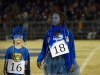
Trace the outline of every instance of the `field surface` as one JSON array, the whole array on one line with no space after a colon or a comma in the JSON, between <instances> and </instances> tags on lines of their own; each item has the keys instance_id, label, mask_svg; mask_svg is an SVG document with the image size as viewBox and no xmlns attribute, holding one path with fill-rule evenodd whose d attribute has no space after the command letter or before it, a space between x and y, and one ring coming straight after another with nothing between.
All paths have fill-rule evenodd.
<instances>
[{"instance_id":1,"label":"field surface","mask_svg":"<svg viewBox=\"0 0 100 75\"><path fill-rule=\"evenodd\" d=\"M100 40L75 40L76 57L76 59L80 67L80 69L81 75L100 75ZM36 65L36 63L37 57L39 53L42 46L42 42L44 41L41 40L30 40L32 41L27 41L25 46L25 43L22 44L29 49L29 51L31 58L31 75L44 75L43 72L43 70L42 69L38 69ZM11 40L7 41L0 41L0 75L3 75L3 71L4 59L5 52L8 47L12 45L13 45Z\"/></svg>"}]
</instances>

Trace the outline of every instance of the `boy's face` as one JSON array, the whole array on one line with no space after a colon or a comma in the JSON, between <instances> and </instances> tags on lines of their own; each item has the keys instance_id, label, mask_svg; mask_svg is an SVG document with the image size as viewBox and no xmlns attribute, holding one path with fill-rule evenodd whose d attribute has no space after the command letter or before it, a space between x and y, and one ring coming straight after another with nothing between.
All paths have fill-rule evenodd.
<instances>
[{"instance_id":1,"label":"boy's face","mask_svg":"<svg viewBox=\"0 0 100 75\"><path fill-rule=\"evenodd\" d=\"M22 43L23 39L23 36L21 35L15 35L14 38L15 43L18 44Z\"/></svg>"},{"instance_id":2,"label":"boy's face","mask_svg":"<svg viewBox=\"0 0 100 75\"><path fill-rule=\"evenodd\" d=\"M52 17L52 23L53 25L57 25L60 24L60 16L56 13L54 13Z\"/></svg>"}]
</instances>

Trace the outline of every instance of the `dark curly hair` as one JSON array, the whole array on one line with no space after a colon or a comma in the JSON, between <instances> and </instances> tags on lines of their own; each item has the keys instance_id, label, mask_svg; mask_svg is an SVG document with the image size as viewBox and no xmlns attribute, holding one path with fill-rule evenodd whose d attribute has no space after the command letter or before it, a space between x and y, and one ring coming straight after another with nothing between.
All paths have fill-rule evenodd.
<instances>
[{"instance_id":1,"label":"dark curly hair","mask_svg":"<svg viewBox=\"0 0 100 75\"><path fill-rule=\"evenodd\" d=\"M66 17L64 13L60 11L56 11L58 12L53 12L52 15L55 13L59 15L60 19L60 23L59 26L64 26L65 25L66 27ZM55 30L54 33L55 37L57 34L57 32ZM61 30L60 32L62 32Z\"/></svg>"},{"instance_id":2,"label":"dark curly hair","mask_svg":"<svg viewBox=\"0 0 100 75\"><path fill-rule=\"evenodd\" d=\"M24 28L20 26L16 26L16 27L12 29L10 37L13 41L14 38L14 35L22 35L23 37L24 43L26 40L26 33L24 29L22 29Z\"/></svg>"}]
</instances>

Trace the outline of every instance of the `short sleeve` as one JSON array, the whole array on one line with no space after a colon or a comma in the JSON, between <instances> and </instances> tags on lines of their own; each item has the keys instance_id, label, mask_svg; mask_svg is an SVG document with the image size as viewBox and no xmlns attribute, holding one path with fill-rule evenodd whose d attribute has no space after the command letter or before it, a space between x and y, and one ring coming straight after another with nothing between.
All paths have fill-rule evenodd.
<instances>
[{"instance_id":1,"label":"short sleeve","mask_svg":"<svg viewBox=\"0 0 100 75\"><path fill-rule=\"evenodd\" d=\"M8 59L10 58L10 48L12 47L10 47L6 50L5 55L5 57L3 58Z\"/></svg>"},{"instance_id":2,"label":"short sleeve","mask_svg":"<svg viewBox=\"0 0 100 75\"><path fill-rule=\"evenodd\" d=\"M30 57L28 49L25 48L25 60L30 60Z\"/></svg>"}]
</instances>

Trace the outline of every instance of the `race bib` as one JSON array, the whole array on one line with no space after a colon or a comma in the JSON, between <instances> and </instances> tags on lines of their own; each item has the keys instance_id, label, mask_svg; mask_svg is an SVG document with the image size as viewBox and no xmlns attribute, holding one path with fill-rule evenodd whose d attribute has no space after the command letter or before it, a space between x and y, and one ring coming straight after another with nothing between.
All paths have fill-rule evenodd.
<instances>
[{"instance_id":1,"label":"race bib","mask_svg":"<svg viewBox=\"0 0 100 75\"><path fill-rule=\"evenodd\" d=\"M59 41L53 44L50 49L52 57L54 57L68 53L69 53L69 51L68 47L64 41L65 40L60 40L62 41Z\"/></svg>"},{"instance_id":2,"label":"race bib","mask_svg":"<svg viewBox=\"0 0 100 75\"><path fill-rule=\"evenodd\" d=\"M7 72L10 73L20 74L24 74L25 65L25 61L23 61L23 60L19 62L15 62L14 60L10 59L8 61Z\"/></svg>"}]
</instances>

